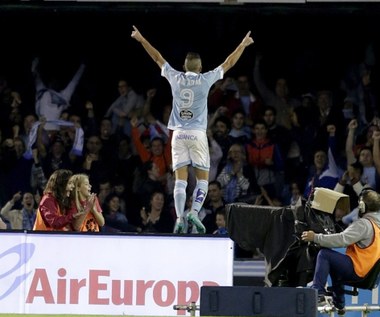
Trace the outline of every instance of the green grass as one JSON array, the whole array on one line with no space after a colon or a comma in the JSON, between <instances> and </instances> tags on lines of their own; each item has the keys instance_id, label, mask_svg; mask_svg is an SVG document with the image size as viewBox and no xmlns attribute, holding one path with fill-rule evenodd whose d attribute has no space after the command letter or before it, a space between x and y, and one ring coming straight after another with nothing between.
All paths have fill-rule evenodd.
<instances>
[{"instance_id":1,"label":"green grass","mask_svg":"<svg viewBox=\"0 0 380 317\"><path fill-rule=\"evenodd\" d=\"M82 317L86 316L91 317L156 317L154 316L146 316L124 315L65 315L59 314L55 315L49 314L48 315L42 314L44 315L38 314L0 314L0 317ZM158 317L163 317L161 316L155 316Z\"/></svg>"},{"instance_id":2,"label":"green grass","mask_svg":"<svg viewBox=\"0 0 380 317\"><path fill-rule=\"evenodd\" d=\"M9 317L53 317L82 317L86 316L91 317L134 317L136 316L118 315L60 315L62 314L52 315L30 314L0 314L0 316ZM137 316L140 317L155 317L153 316Z\"/></svg>"},{"instance_id":3,"label":"green grass","mask_svg":"<svg viewBox=\"0 0 380 317\"><path fill-rule=\"evenodd\" d=\"M54 315L50 314L48 315L34 314L0 314L0 317L86 317L84 316L93 317L156 317L154 316L143 316L137 315L139 316L133 315L64 315L60 314ZM190 316L190 313L185 313L187 314L183 317ZM158 317L164 317L162 316L155 316ZM222 317L224 316L220 316L218 317Z\"/></svg>"},{"instance_id":4,"label":"green grass","mask_svg":"<svg viewBox=\"0 0 380 317\"><path fill-rule=\"evenodd\" d=\"M55 315L49 314L50 315L32 314L0 314L0 317L82 317L86 316L91 317L156 317L154 316L143 316L137 315L139 316L133 315L63 315L59 314ZM185 313L187 314L183 316L190 316L190 313ZM158 317L164 317L162 316L155 316ZM222 317L224 316L220 316L218 317Z\"/></svg>"},{"instance_id":5,"label":"green grass","mask_svg":"<svg viewBox=\"0 0 380 317\"><path fill-rule=\"evenodd\" d=\"M136 317L131 315L130 316L124 315L60 315L62 314L52 315L30 314L0 314L1 317L3 316L6 317L41 317L82 317L86 316L91 317ZM153 316L137 316L140 317L155 317Z\"/></svg>"},{"instance_id":6,"label":"green grass","mask_svg":"<svg viewBox=\"0 0 380 317\"><path fill-rule=\"evenodd\" d=\"M31 314L0 314L0 317L86 317L84 316L93 317L156 317L154 316L143 316L137 315L139 316L133 315L63 315L59 314L55 315L49 314L51 315ZM190 313L186 313L185 317L188 316L190 316ZM162 316L155 316L158 317L164 317ZM224 316L220 316L218 317L222 317Z\"/></svg>"}]
</instances>

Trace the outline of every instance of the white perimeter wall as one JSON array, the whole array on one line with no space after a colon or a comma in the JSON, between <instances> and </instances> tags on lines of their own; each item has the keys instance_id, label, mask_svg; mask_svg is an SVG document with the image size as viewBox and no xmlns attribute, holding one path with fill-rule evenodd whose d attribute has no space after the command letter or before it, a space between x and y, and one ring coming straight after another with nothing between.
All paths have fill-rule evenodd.
<instances>
[{"instance_id":1,"label":"white perimeter wall","mask_svg":"<svg viewBox=\"0 0 380 317\"><path fill-rule=\"evenodd\" d=\"M195 302L200 305L200 286L208 285L233 286L233 242L226 237L119 235L56 234L18 233L0 232L0 313L61 314L150 315L170 316L187 315L186 311L173 311L173 305Z\"/></svg>"}]
</instances>

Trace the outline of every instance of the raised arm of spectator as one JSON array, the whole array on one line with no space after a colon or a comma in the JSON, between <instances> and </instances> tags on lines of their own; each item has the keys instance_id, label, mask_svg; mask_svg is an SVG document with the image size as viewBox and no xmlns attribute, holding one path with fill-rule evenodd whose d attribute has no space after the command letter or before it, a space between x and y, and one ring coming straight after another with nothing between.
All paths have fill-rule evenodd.
<instances>
[{"instance_id":1,"label":"raised arm of spectator","mask_svg":"<svg viewBox=\"0 0 380 317\"><path fill-rule=\"evenodd\" d=\"M211 115L208 121L208 129L212 129L215 123L216 119L223 115L227 113L228 109L226 107L222 106L218 108L217 108L215 112Z\"/></svg>"},{"instance_id":2,"label":"raised arm of spectator","mask_svg":"<svg viewBox=\"0 0 380 317\"><path fill-rule=\"evenodd\" d=\"M347 135L345 148L347 161L347 165L349 165L355 162L356 160L356 158L353 151L355 135L355 132L358 126L357 120L355 119L354 119L350 121L348 125L348 133Z\"/></svg>"},{"instance_id":3,"label":"raised arm of spectator","mask_svg":"<svg viewBox=\"0 0 380 317\"><path fill-rule=\"evenodd\" d=\"M47 156L48 152L47 146L45 145L45 141L47 136L45 128L46 120L46 118L45 117L41 117L40 120L41 124L38 127L37 132L37 136L35 145L38 151L38 153L39 157L43 159L44 158Z\"/></svg>"},{"instance_id":4,"label":"raised arm of spectator","mask_svg":"<svg viewBox=\"0 0 380 317\"><path fill-rule=\"evenodd\" d=\"M47 181L44 171L40 163L38 151L37 147L36 149L32 149L32 153L34 162L31 169L31 176L30 178L31 186L35 191L36 192L38 191L43 192L44 189L46 185Z\"/></svg>"},{"instance_id":5,"label":"raised arm of spectator","mask_svg":"<svg viewBox=\"0 0 380 317\"><path fill-rule=\"evenodd\" d=\"M140 139L140 133L138 127L138 119L137 117L133 117L130 121L132 128L131 132L132 140L137 152L139 155L142 162L147 162L150 158L150 153L144 146Z\"/></svg>"},{"instance_id":6,"label":"raised arm of spectator","mask_svg":"<svg viewBox=\"0 0 380 317\"><path fill-rule=\"evenodd\" d=\"M84 131L85 131L86 135L92 135L97 133L98 131L98 123L96 119L94 105L91 100L86 100L84 107L86 111L86 114L83 120L82 126Z\"/></svg>"},{"instance_id":7,"label":"raised arm of spectator","mask_svg":"<svg viewBox=\"0 0 380 317\"><path fill-rule=\"evenodd\" d=\"M380 138L380 131L374 131L372 137L374 141L373 144L373 156L374 164L376 168L377 173L380 174L380 144L379 146Z\"/></svg>"},{"instance_id":8,"label":"raised arm of spectator","mask_svg":"<svg viewBox=\"0 0 380 317\"><path fill-rule=\"evenodd\" d=\"M264 79L261 73L261 69L262 59L263 57L261 53L257 53L256 56L255 63L253 71L253 75L254 83L258 91L264 102L264 104L271 105L277 104L276 103L277 96L275 93L274 89L270 89Z\"/></svg>"},{"instance_id":9,"label":"raised arm of spectator","mask_svg":"<svg viewBox=\"0 0 380 317\"><path fill-rule=\"evenodd\" d=\"M142 112L142 116L147 122L147 118L150 114L151 116L151 107L152 101L155 95L156 95L157 89L153 88L151 89L149 89L146 94L146 98L144 103Z\"/></svg>"},{"instance_id":10,"label":"raised arm of spectator","mask_svg":"<svg viewBox=\"0 0 380 317\"><path fill-rule=\"evenodd\" d=\"M2 216L6 219L9 220L10 214L15 203L21 199L22 197L22 195L20 191L13 195L12 199L7 202L3 207L0 212L1 216Z\"/></svg>"},{"instance_id":11,"label":"raised arm of spectator","mask_svg":"<svg viewBox=\"0 0 380 317\"><path fill-rule=\"evenodd\" d=\"M38 95L38 92L47 88L42 79L38 67L39 69L39 58L34 58L34 61L33 59L31 69L35 82L35 86L36 92Z\"/></svg>"},{"instance_id":12,"label":"raised arm of spectator","mask_svg":"<svg viewBox=\"0 0 380 317\"><path fill-rule=\"evenodd\" d=\"M3 230L7 229L7 225L0 216L0 229Z\"/></svg>"},{"instance_id":13,"label":"raised arm of spectator","mask_svg":"<svg viewBox=\"0 0 380 317\"><path fill-rule=\"evenodd\" d=\"M80 79L82 76L85 69L85 65L83 64L81 64L69 83L68 84L64 89L62 92L62 94L67 101L69 101L73 93L73 92L78 84Z\"/></svg>"}]
</instances>

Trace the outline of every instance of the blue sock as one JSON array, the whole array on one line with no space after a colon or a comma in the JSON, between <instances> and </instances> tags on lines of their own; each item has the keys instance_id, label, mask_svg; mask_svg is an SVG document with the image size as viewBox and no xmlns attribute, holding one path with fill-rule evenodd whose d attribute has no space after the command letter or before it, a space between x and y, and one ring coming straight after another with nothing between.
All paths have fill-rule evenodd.
<instances>
[{"instance_id":1,"label":"blue sock","mask_svg":"<svg viewBox=\"0 0 380 317\"><path fill-rule=\"evenodd\" d=\"M175 183L174 190L173 195L174 193L174 201L175 209L177 217L183 217L186 201L186 193L187 181L181 180L176 180Z\"/></svg>"},{"instance_id":2,"label":"blue sock","mask_svg":"<svg viewBox=\"0 0 380 317\"><path fill-rule=\"evenodd\" d=\"M195 188L193 194L193 198L192 207L191 209L197 212L199 212L202 207L208 191L208 181L206 180L198 180Z\"/></svg>"}]
</instances>

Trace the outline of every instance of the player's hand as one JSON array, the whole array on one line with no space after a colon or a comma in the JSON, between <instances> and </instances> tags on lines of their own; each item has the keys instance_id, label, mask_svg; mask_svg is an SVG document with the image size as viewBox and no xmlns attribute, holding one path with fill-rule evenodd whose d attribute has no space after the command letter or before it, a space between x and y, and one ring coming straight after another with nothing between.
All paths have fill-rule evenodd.
<instances>
[{"instance_id":1,"label":"player's hand","mask_svg":"<svg viewBox=\"0 0 380 317\"><path fill-rule=\"evenodd\" d=\"M249 31L244 38L242 42L242 44L246 47L254 43L254 41L252 37L250 36L251 32L252 31Z\"/></svg>"},{"instance_id":2,"label":"player's hand","mask_svg":"<svg viewBox=\"0 0 380 317\"><path fill-rule=\"evenodd\" d=\"M137 28L133 25L133 30L131 34L131 37L135 39L139 42L141 42L143 38L143 37Z\"/></svg>"}]
</instances>

